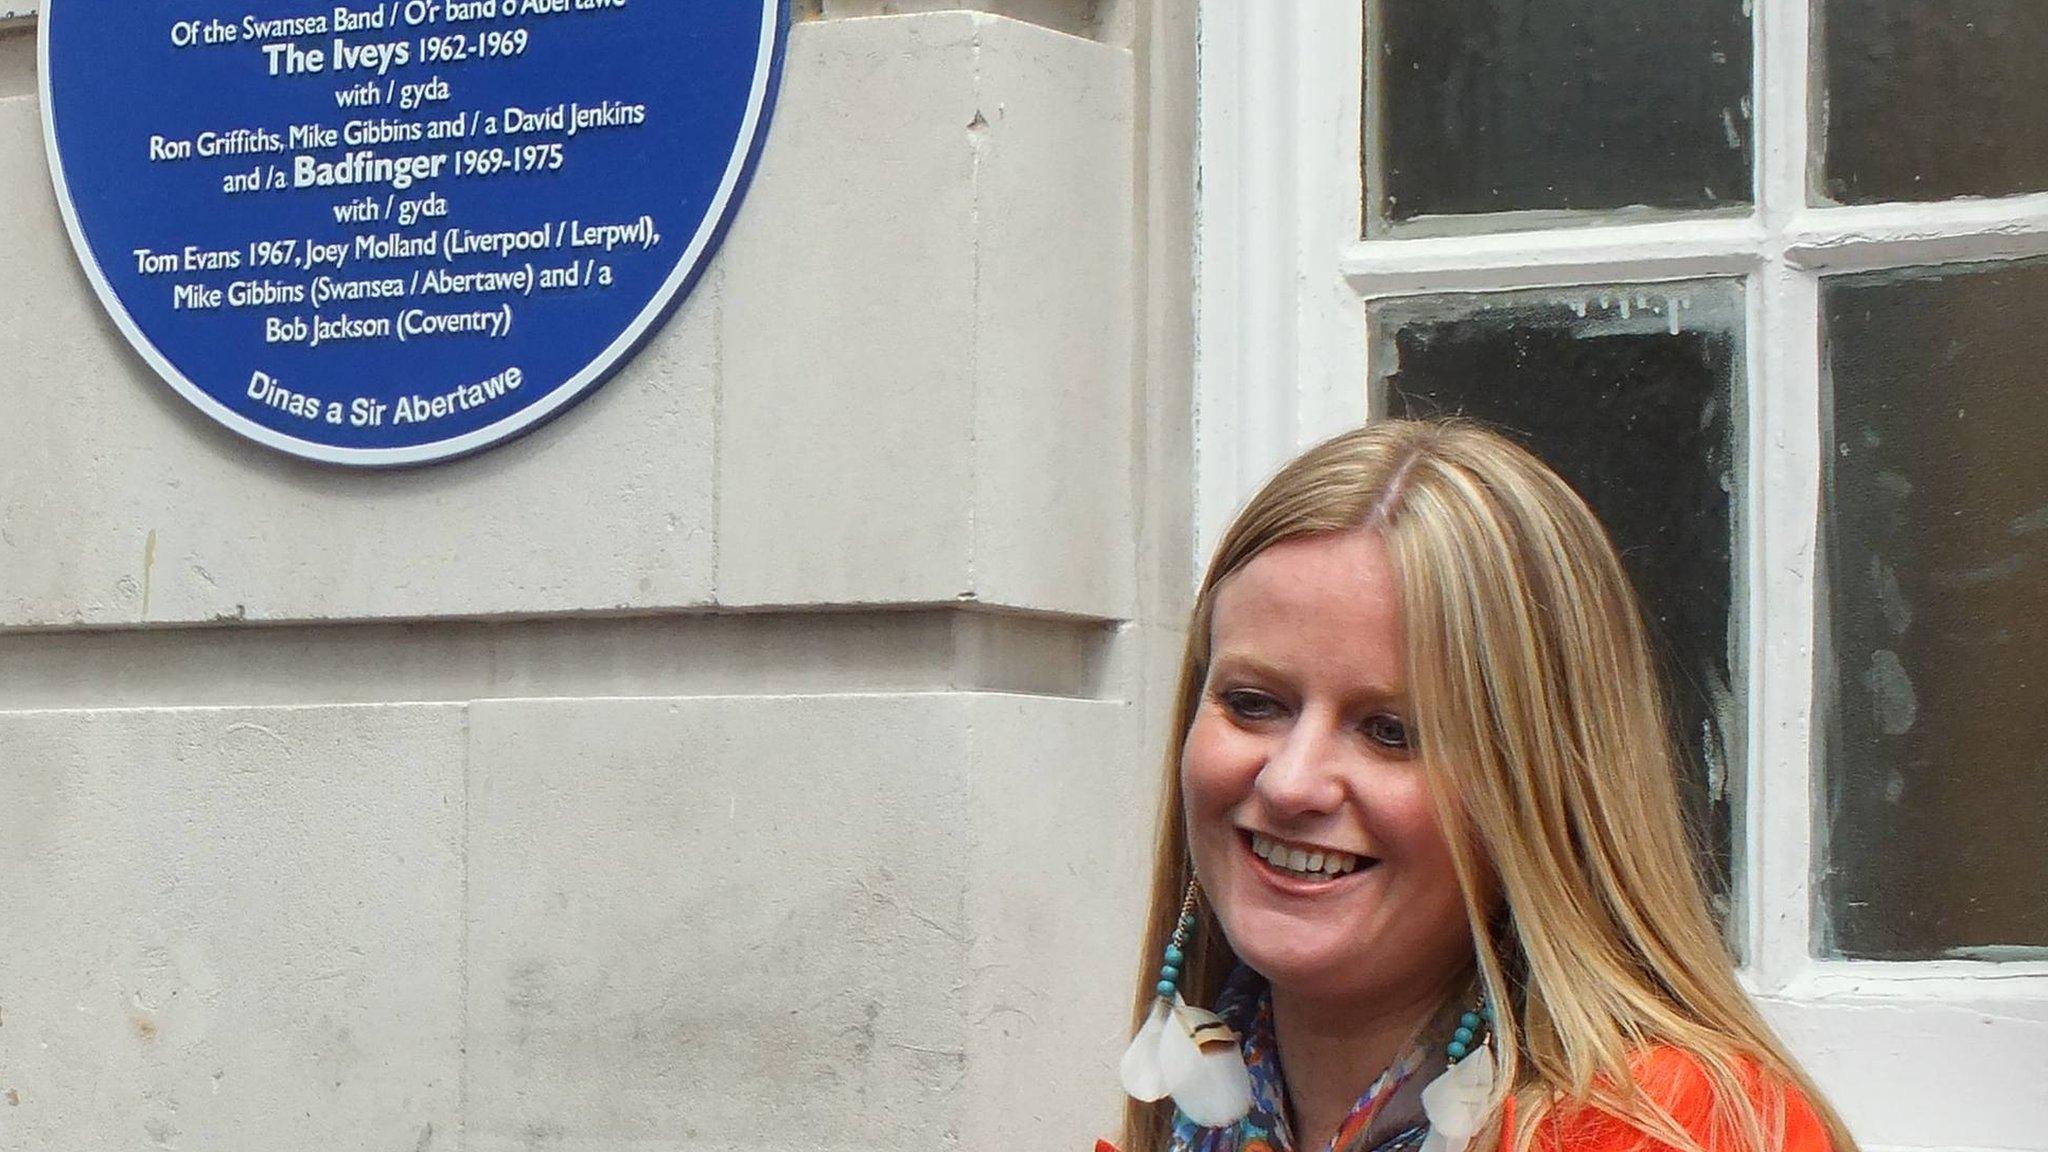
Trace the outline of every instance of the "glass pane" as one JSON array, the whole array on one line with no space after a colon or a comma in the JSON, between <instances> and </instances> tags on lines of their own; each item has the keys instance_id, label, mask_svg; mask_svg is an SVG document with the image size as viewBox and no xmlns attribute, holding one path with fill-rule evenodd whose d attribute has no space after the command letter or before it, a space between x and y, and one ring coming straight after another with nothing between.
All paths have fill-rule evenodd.
<instances>
[{"instance_id":1,"label":"glass pane","mask_svg":"<svg viewBox=\"0 0 2048 1152\"><path fill-rule=\"evenodd\" d=\"M1436 296L1379 303L1370 308L1378 410L1396 416L1462 413L1513 432L1580 491L1605 524L1638 588L1670 683L1679 741L1694 752L1684 784L1690 819L1724 920L1730 888L1734 801L1739 791L1744 709L1736 675L1740 635L1733 616L1736 462L1742 380L1743 289L1738 280L1507 294Z\"/></svg>"},{"instance_id":2,"label":"glass pane","mask_svg":"<svg viewBox=\"0 0 2048 1152\"><path fill-rule=\"evenodd\" d=\"M1623 208L1701 209L1747 204L1751 198L1751 23L1746 0L1475 0L1459 4L1380 0L1369 7L1368 131L1369 219L1380 224L1430 215Z\"/></svg>"},{"instance_id":3,"label":"glass pane","mask_svg":"<svg viewBox=\"0 0 2048 1152\"><path fill-rule=\"evenodd\" d=\"M1825 749L1818 838L1823 844L1816 912L1823 953L1868 958L2000 957L2028 947L2048 956L2048 667L2048 394L2040 370L2048 360L2048 261L1943 271L1894 272L1826 280L1823 300L1832 394L1824 539L1831 653L1821 672Z\"/></svg>"},{"instance_id":4,"label":"glass pane","mask_svg":"<svg viewBox=\"0 0 2048 1152\"><path fill-rule=\"evenodd\" d=\"M1934 200L2048 190L2048 31L2048 4L2033 0L1826 0L1823 11L1825 79L1825 196L1839 203Z\"/></svg>"}]
</instances>

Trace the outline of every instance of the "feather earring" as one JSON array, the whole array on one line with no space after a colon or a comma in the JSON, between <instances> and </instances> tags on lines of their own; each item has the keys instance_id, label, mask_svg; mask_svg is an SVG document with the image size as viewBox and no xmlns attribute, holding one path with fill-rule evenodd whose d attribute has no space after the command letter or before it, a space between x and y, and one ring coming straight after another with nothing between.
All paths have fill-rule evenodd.
<instances>
[{"instance_id":1,"label":"feather earring","mask_svg":"<svg viewBox=\"0 0 2048 1152\"><path fill-rule=\"evenodd\" d=\"M1422 1102L1431 1129L1419 1152L1463 1152L1484 1125L1490 1108L1496 1075L1490 1034L1480 1040L1477 1035L1491 1023L1492 1009L1483 1000L1477 1012L1464 1013L1447 1051L1451 1066L1422 1091Z\"/></svg>"},{"instance_id":2,"label":"feather earring","mask_svg":"<svg viewBox=\"0 0 2048 1152\"><path fill-rule=\"evenodd\" d=\"M1152 1008L1121 1060L1120 1071L1123 1087L1132 1097L1149 1103L1170 1095L1179 1111L1200 1126L1214 1128L1233 1124L1251 1110L1251 1085L1236 1033L1215 1013L1186 1004L1177 990L1186 947L1194 927L1198 886L1191 880L1174 935L1166 950Z\"/></svg>"}]
</instances>

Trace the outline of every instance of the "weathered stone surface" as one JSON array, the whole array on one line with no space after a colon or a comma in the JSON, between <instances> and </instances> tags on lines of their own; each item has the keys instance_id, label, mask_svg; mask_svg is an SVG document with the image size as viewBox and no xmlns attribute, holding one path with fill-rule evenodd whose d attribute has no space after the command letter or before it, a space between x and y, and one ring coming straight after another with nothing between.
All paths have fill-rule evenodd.
<instances>
[{"instance_id":1,"label":"weathered stone surface","mask_svg":"<svg viewBox=\"0 0 2048 1152\"><path fill-rule=\"evenodd\" d=\"M462 1018L463 714L459 706L0 713L0 1041L0 1149L135 1148L278 1149L427 1147L453 1136L459 1117Z\"/></svg>"}]
</instances>

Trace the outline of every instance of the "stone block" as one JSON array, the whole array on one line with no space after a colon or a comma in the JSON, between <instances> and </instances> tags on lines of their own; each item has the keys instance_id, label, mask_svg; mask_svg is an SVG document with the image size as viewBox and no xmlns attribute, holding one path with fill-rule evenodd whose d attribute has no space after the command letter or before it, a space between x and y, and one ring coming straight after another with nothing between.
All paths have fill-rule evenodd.
<instances>
[{"instance_id":1,"label":"stone block","mask_svg":"<svg viewBox=\"0 0 2048 1152\"><path fill-rule=\"evenodd\" d=\"M942 1147L963 1068L969 929L963 917L967 745L958 699L930 696L478 704L473 720L470 1149L754 1148L766 1140L795 1147Z\"/></svg>"},{"instance_id":2,"label":"stone block","mask_svg":"<svg viewBox=\"0 0 2048 1152\"><path fill-rule=\"evenodd\" d=\"M728 302L720 332L725 381L719 433L719 600L728 604L943 602L969 592L968 534L974 507L972 421L976 189L968 129L975 103L974 22L963 14L799 25L790 36L781 103L753 186L724 246Z\"/></svg>"},{"instance_id":3,"label":"stone block","mask_svg":"<svg viewBox=\"0 0 2048 1152\"><path fill-rule=\"evenodd\" d=\"M977 602L1112 619L1131 613L1132 85L1130 52L985 13L948 12L803 24L792 30L783 94L752 195L698 291L638 360L577 408L525 439L458 464L372 475L305 464L246 443L190 409L124 344L77 267L53 205L33 96L0 98L0 193L14 208L0 227L0 406L34 416L0 425L0 628L521 615L727 606Z\"/></svg>"},{"instance_id":4,"label":"stone block","mask_svg":"<svg viewBox=\"0 0 2048 1152\"><path fill-rule=\"evenodd\" d=\"M754 1148L772 1123L775 1143L807 1148L1010 1147L1067 1148L1110 1129L1117 1109L1113 1059L1121 1046L1139 889L1130 869L1149 843L1149 771L1131 773L1128 707L1116 703L982 695L927 695L480 703L473 718L469 1141L471 1149Z\"/></svg>"},{"instance_id":5,"label":"stone block","mask_svg":"<svg viewBox=\"0 0 2048 1152\"><path fill-rule=\"evenodd\" d=\"M1129 52L994 16L954 12L804 24L792 35L784 102L748 206L729 239L719 480L719 602L735 606L972 601L1120 619L1131 607L1131 75Z\"/></svg>"},{"instance_id":6,"label":"stone block","mask_svg":"<svg viewBox=\"0 0 2048 1152\"><path fill-rule=\"evenodd\" d=\"M990 695L967 703L974 746L968 840L966 912L973 943L969 966L966 1077L959 1097L961 1146L969 1149L1087 1149L1097 1137L1115 1138L1124 1103L1115 1065L1129 1039L1128 1022L1149 873L1159 767L1145 755L1129 704Z\"/></svg>"},{"instance_id":7,"label":"stone block","mask_svg":"<svg viewBox=\"0 0 2048 1152\"><path fill-rule=\"evenodd\" d=\"M452 1146L460 1123L463 725L459 706L0 713L0 990L0 1149L408 1149Z\"/></svg>"},{"instance_id":8,"label":"stone block","mask_svg":"<svg viewBox=\"0 0 2048 1152\"><path fill-rule=\"evenodd\" d=\"M974 560L975 598L998 604L1128 618L1134 613L1133 432L1133 181L1132 68L1128 52L1066 39L1014 21L990 20L983 23L981 63L989 93L977 133L980 239L977 277Z\"/></svg>"}]
</instances>

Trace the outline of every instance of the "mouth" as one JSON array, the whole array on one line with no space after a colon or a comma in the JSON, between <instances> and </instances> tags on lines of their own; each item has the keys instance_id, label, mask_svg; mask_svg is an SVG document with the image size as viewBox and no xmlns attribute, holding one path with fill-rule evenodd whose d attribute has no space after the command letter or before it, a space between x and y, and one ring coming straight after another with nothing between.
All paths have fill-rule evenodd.
<instances>
[{"instance_id":1,"label":"mouth","mask_svg":"<svg viewBox=\"0 0 2048 1152\"><path fill-rule=\"evenodd\" d=\"M1286 841L1260 833L1247 831L1243 833L1253 854L1265 862L1268 867L1285 876L1300 880L1329 882L1346 875L1371 867L1379 862L1377 858L1358 855L1323 846Z\"/></svg>"}]
</instances>

